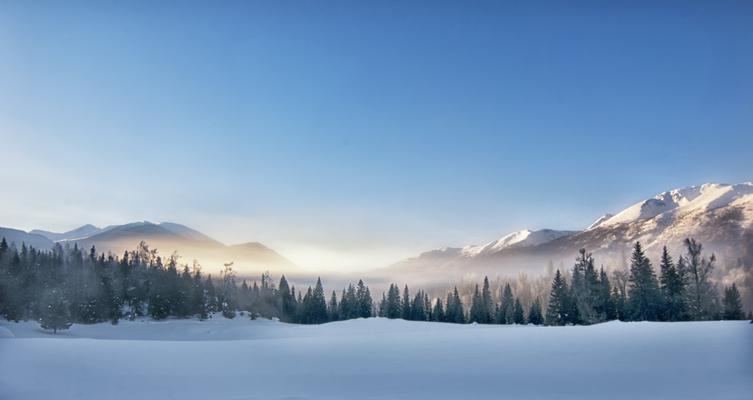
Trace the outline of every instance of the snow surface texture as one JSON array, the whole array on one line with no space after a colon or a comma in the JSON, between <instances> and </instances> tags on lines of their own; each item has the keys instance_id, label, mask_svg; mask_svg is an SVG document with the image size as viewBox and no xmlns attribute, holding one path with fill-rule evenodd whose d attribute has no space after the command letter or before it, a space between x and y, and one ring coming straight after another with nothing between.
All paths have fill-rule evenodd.
<instances>
[{"instance_id":1,"label":"snow surface texture","mask_svg":"<svg viewBox=\"0 0 753 400\"><path fill-rule=\"evenodd\" d=\"M185 320L121 322L117 327L106 324L76 326L55 336L41 331L35 323L0 322L0 399L8 399L358 399L474 399L478 398L553 399L750 399L753 388L753 326L746 321L730 322L650 323L613 322L589 327L549 327L439 324L375 318L331 323L317 326L293 325L264 320L250 321L244 317L228 320L216 317L208 321Z\"/></svg>"}]
</instances>

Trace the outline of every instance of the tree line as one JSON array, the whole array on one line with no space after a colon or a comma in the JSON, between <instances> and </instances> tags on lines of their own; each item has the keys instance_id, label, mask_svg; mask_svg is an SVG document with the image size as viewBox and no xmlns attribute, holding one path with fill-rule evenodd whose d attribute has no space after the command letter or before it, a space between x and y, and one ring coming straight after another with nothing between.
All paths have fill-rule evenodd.
<instances>
[{"instance_id":1,"label":"tree line","mask_svg":"<svg viewBox=\"0 0 753 400\"><path fill-rule=\"evenodd\" d=\"M663 249L657 274L639 242L634 245L628 271L617 271L613 273L614 285L602 266L597 272L592 255L582 248L571 271L569 284L563 274L558 269L553 280L546 315L546 323L550 325L590 324L617 319L625 321L650 321L731 320L745 319L740 294L735 284L725 288L722 300L711 278L715 265L715 256L705 257L702 253L702 245L693 239L685 239L684 244L687 252L678 258L676 264L665 246Z\"/></svg>"},{"instance_id":2,"label":"tree line","mask_svg":"<svg viewBox=\"0 0 753 400\"><path fill-rule=\"evenodd\" d=\"M378 304L374 303L368 286L361 281L327 297L320 278L313 287L298 291L282 275L276 286L268 272L263 274L258 282L239 281L229 264L217 277L203 274L199 265L181 265L177 253L163 258L143 241L134 251L126 251L121 257L97 252L94 247L88 250L56 244L51 251L43 251L24 245L10 247L4 238L0 241L0 315L8 320L38 320L46 330L66 329L73 323L95 323L148 316L155 319L196 317L203 320L217 313L230 319L241 313L252 317L277 318L286 322L308 324L375 316L408 320L456 323L557 325L590 324L616 319L625 320L677 321L744 318L739 291L734 284L725 288L722 300L710 278L716 258L703 256L701 244L689 239L685 241L687 252L675 262L664 247L657 275L639 242L634 247L629 271L614 271L611 281L603 267L597 270L592 255L581 249L570 273L557 270L553 278L548 299L534 299L525 304L521 296L515 296L509 282L493 294L487 277L475 288L466 308L456 286L442 298L432 298L421 289L412 296L408 286L391 285Z\"/></svg>"},{"instance_id":3,"label":"tree line","mask_svg":"<svg viewBox=\"0 0 753 400\"><path fill-rule=\"evenodd\" d=\"M77 246L64 247L57 243L51 251L43 251L22 244L20 248L10 247L4 238L0 242L0 315L9 321L38 320L44 328L55 331L68 328L72 323L88 324L107 321L116 324L122 319L132 320L138 317L150 317L158 320L170 317L207 319L216 313L231 319L239 313L247 314L252 318L275 318L292 323L315 324L338 320L372 316L373 305L369 289L361 279L355 286L351 284L343 290L339 300L335 292L326 300L321 279L304 291L298 291L282 276L276 286L268 272L261 275L261 281L250 284L245 280L239 282L230 265L226 265L218 278L203 274L199 265L180 265L175 253L164 259L143 241L134 251L127 251L120 257L98 253L93 246L87 253Z\"/></svg>"}]
</instances>

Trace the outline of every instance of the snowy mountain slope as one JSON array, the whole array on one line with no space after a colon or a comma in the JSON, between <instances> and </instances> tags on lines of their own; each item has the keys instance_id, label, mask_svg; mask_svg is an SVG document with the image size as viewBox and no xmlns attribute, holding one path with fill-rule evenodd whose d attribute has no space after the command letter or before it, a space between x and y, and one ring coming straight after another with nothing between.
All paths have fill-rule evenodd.
<instances>
[{"instance_id":1,"label":"snowy mountain slope","mask_svg":"<svg viewBox=\"0 0 753 400\"><path fill-rule=\"evenodd\" d=\"M722 262L732 262L753 253L753 182L732 185L712 183L667 191L636 203L617 213L604 215L583 231L519 231L483 245L426 252L416 257L400 261L386 270L393 274L405 273L420 276L445 276L451 274L456 276L516 274L522 271L539 272L551 264L570 267L579 248L585 248L594 254L598 262L607 266L620 267L626 265L630 250L635 241L641 241L650 256L656 258L665 244L675 255L683 251L683 240L691 236L702 242L707 251L716 253Z\"/></svg>"},{"instance_id":2,"label":"snowy mountain slope","mask_svg":"<svg viewBox=\"0 0 753 400\"><path fill-rule=\"evenodd\" d=\"M504 236L501 238L480 246L466 246L461 251L462 255L468 257L474 257L480 255L493 254L508 248L516 248L535 246L543 244L556 239L574 234L577 231L560 231L548 229L544 229L536 231L526 229L520 231L514 232Z\"/></svg>"},{"instance_id":3,"label":"snowy mountain slope","mask_svg":"<svg viewBox=\"0 0 753 400\"><path fill-rule=\"evenodd\" d=\"M85 225L80 227L63 233L59 233L36 229L29 232L29 233L34 234L38 234L44 236L53 241L70 240L76 239L85 238L98 233L103 230L99 228L90 224Z\"/></svg>"},{"instance_id":4,"label":"snowy mountain slope","mask_svg":"<svg viewBox=\"0 0 753 400\"><path fill-rule=\"evenodd\" d=\"M602 222L600 226L610 226L627 223L633 223L658 217L667 218L708 211L743 203L753 201L753 181L735 185L707 183L703 185L673 190L661 193L652 198L642 201L631 206Z\"/></svg>"},{"instance_id":5,"label":"snowy mountain slope","mask_svg":"<svg viewBox=\"0 0 753 400\"><path fill-rule=\"evenodd\" d=\"M593 229L597 227L602 226L603 223L614 216L615 215L607 213L599 218L586 228L586 230L588 230Z\"/></svg>"},{"instance_id":6,"label":"snowy mountain slope","mask_svg":"<svg viewBox=\"0 0 753 400\"><path fill-rule=\"evenodd\" d=\"M221 243L204 234L200 232L188 227L184 225L168 222L162 222L158 225L172 232L194 241L201 242L216 244L220 244Z\"/></svg>"}]
</instances>

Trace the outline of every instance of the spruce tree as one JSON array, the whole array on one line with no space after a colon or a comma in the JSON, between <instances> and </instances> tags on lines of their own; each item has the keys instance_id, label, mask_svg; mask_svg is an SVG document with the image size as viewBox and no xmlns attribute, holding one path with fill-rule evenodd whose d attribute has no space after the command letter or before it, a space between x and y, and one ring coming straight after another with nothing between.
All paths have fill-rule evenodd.
<instances>
[{"instance_id":1,"label":"spruce tree","mask_svg":"<svg viewBox=\"0 0 753 400\"><path fill-rule=\"evenodd\" d=\"M528 315L528 323L535 325L540 325L544 323L541 306L538 296L531 305Z\"/></svg>"},{"instance_id":2,"label":"spruce tree","mask_svg":"<svg viewBox=\"0 0 753 400\"><path fill-rule=\"evenodd\" d=\"M458 292L457 287L454 287L453 291L447 295L446 317L446 321L454 323L465 323L465 316L463 304Z\"/></svg>"},{"instance_id":3,"label":"spruce tree","mask_svg":"<svg viewBox=\"0 0 753 400\"><path fill-rule=\"evenodd\" d=\"M661 319L668 321L678 321L684 319L686 307L685 302L685 283L680 273L674 264L666 246L663 249L660 264L660 274L659 281L662 298Z\"/></svg>"},{"instance_id":4,"label":"spruce tree","mask_svg":"<svg viewBox=\"0 0 753 400\"><path fill-rule=\"evenodd\" d=\"M493 300L489 282L488 277L485 276L483 281L482 298L482 310L483 314L481 318L482 319L481 323L491 323L494 315L493 312Z\"/></svg>"},{"instance_id":5,"label":"spruce tree","mask_svg":"<svg viewBox=\"0 0 753 400\"><path fill-rule=\"evenodd\" d=\"M516 324L522 325L525 324L525 317L523 307L521 303L520 302L519 298L516 298L514 303L513 322Z\"/></svg>"},{"instance_id":6,"label":"spruce tree","mask_svg":"<svg viewBox=\"0 0 753 400\"><path fill-rule=\"evenodd\" d=\"M579 254L573 267L571 280L569 302L570 300L569 322L574 324L587 323L595 323L601 320L598 310L598 305L599 285L597 272L595 270L593 257L583 248L579 250Z\"/></svg>"},{"instance_id":7,"label":"spruce tree","mask_svg":"<svg viewBox=\"0 0 753 400\"><path fill-rule=\"evenodd\" d=\"M741 299L740 295L735 283L733 283L731 287L725 288L724 294L723 305L724 310L723 313L723 318L726 320L740 320L744 319L745 315L743 311Z\"/></svg>"},{"instance_id":8,"label":"spruce tree","mask_svg":"<svg viewBox=\"0 0 753 400\"><path fill-rule=\"evenodd\" d=\"M630 275L629 277L630 287L628 302L632 319L642 321L653 321L658 319L660 308L661 299L657 279L650 262L644 253L642 247L639 242L636 242L631 258Z\"/></svg>"},{"instance_id":9,"label":"spruce tree","mask_svg":"<svg viewBox=\"0 0 753 400\"><path fill-rule=\"evenodd\" d=\"M404 288L402 300L403 300L402 304L401 313L401 318L405 320L411 320L411 300L407 283Z\"/></svg>"},{"instance_id":10,"label":"spruce tree","mask_svg":"<svg viewBox=\"0 0 753 400\"><path fill-rule=\"evenodd\" d=\"M616 308L614 302L611 285L608 276L603 267L600 268L599 275L599 285L598 294L596 300L595 310L599 315L601 321L609 321L617 318Z\"/></svg>"},{"instance_id":11,"label":"spruce tree","mask_svg":"<svg viewBox=\"0 0 753 400\"><path fill-rule=\"evenodd\" d=\"M279 282L277 291L280 313L280 317L282 321L292 321L295 313L295 299L293 294L290 290L289 284L284 275L282 275Z\"/></svg>"},{"instance_id":12,"label":"spruce tree","mask_svg":"<svg viewBox=\"0 0 753 400\"><path fill-rule=\"evenodd\" d=\"M445 317L445 312L442 305L442 299L438 298L437 297L434 307L432 311L431 320L435 322L445 322L446 318Z\"/></svg>"},{"instance_id":13,"label":"spruce tree","mask_svg":"<svg viewBox=\"0 0 753 400\"><path fill-rule=\"evenodd\" d=\"M391 284L388 291L386 302L386 308L385 317L392 319L400 318L402 314L401 311L401 302L399 290L397 285Z\"/></svg>"},{"instance_id":14,"label":"spruce tree","mask_svg":"<svg viewBox=\"0 0 753 400\"><path fill-rule=\"evenodd\" d=\"M478 285L476 284L472 300L469 317L469 322L484 323L485 321L485 312L482 297L480 293Z\"/></svg>"},{"instance_id":15,"label":"spruce tree","mask_svg":"<svg viewBox=\"0 0 753 400\"><path fill-rule=\"evenodd\" d=\"M565 280L558 269L553 280L550 293L549 303L547 308L546 321L547 325L555 325L560 326L565 325L568 321L568 288Z\"/></svg>"},{"instance_id":16,"label":"spruce tree","mask_svg":"<svg viewBox=\"0 0 753 400\"><path fill-rule=\"evenodd\" d=\"M464 306L462 300L459 295L457 288L458 287L454 287L453 298L453 302L455 306L455 310L454 322L459 323L466 323L465 312Z\"/></svg>"},{"instance_id":17,"label":"spruce tree","mask_svg":"<svg viewBox=\"0 0 753 400\"><path fill-rule=\"evenodd\" d=\"M514 299L512 291L509 283L507 283L504 288L501 297L501 301L500 306L498 310L496 319L498 324L512 324L514 321Z\"/></svg>"},{"instance_id":18,"label":"spruce tree","mask_svg":"<svg viewBox=\"0 0 753 400\"><path fill-rule=\"evenodd\" d=\"M419 290L413 300L411 307L411 319L415 321L422 321L426 320L426 311L424 308L425 304L424 299L424 292Z\"/></svg>"},{"instance_id":19,"label":"spruce tree","mask_svg":"<svg viewBox=\"0 0 753 400\"><path fill-rule=\"evenodd\" d=\"M356 291L357 310L357 317L364 318L368 318L372 316L373 302L369 289L362 280L359 280Z\"/></svg>"},{"instance_id":20,"label":"spruce tree","mask_svg":"<svg viewBox=\"0 0 753 400\"><path fill-rule=\"evenodd\" d=\"M377 313L378 317L386 317L387 303L387 299L385 294L383 291L382 296L382 298L379 304Z\"/></svg>"},{"instance_id":21,"label":"spruce tree","mask_svg":"<svg viewBox=\"0 0 753 400\"><path fill-rule=\"evenodd\" d=\"M339 312L338 302L337 301L336 293L333 289L331 296L328 306L328 310L329 318L330 321L336 321L340 319Z\"/></svg>"},{"instance_id":22,"label":"spruce tree","mask_svg":"<svg viewBox=\"0 0 753 400\"><path fill-rule=\"evenodd\" d=\"M312 294L311 323L317 324L327 322L328 318L327 311L326 300L321 280L318 276L315 287Z\"/></svg>"},{"instance_id":23,"label":"spruce tree","mask_svg":"<svg viewBox=\"0 0 753 400\"><path fill-rule=\"evenodd\" d=\"M42 328L48 330L53 330L54 335L59 330L64 330L69 328L72 324L71 317L68 306L61 290L53 289L48 296L45 306L39 321Z\"/></svg>"}]
</instances>

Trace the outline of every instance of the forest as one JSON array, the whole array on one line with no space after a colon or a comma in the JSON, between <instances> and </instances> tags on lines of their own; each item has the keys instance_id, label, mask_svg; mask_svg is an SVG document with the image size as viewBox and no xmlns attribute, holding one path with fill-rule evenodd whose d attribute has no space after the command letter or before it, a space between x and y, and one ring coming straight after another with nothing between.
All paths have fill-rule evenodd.
<instances>
[{"instance_id":1,"label":"forest","mask_svg":"<svg viewBox=\"0 0 753 400\"><path fill-rule=\"evenodd\" d=\"M246 315L252 318L277 318L284 322L310 324L376 316L409 320L455 323L560 325L587 325L611 320L640 321L739 320L745 318L740 295L735 284L724 288L720 296L718 285L710 279L716 257L702 255L702 245L691 238L685 240L686 253L674 260L664 247L657 272L637 241L634 246L628 271L612 271L611 278L604 268L596 269L594 259L585 249L581 249L571 270L555 272L547 296L528 299L514 293L509 282L493 290L487 277L469 293L461 295L456 286L442 297L431 298L425 290L419 290L412 296L409 287L391 284L378 303L374 301L369 288L362 280L328 296L319 277L313 287L298 291L282 275L276 285L267 271L258 281L239 280L229 264L217 277L203 274L196 260L193 265L181 264L177 253L164 258L144 242L119 257L112 254L97 253L94 247L88 250L57 244L52 250L42 251L26 245L10 246L4 238L0 242L0 316L11 321L34 320L53 332L70 327L73 323L88 324L108 321L116 325L120 319L210 318L217 314L229 319Z\"/></svg>"}]
</instances>

